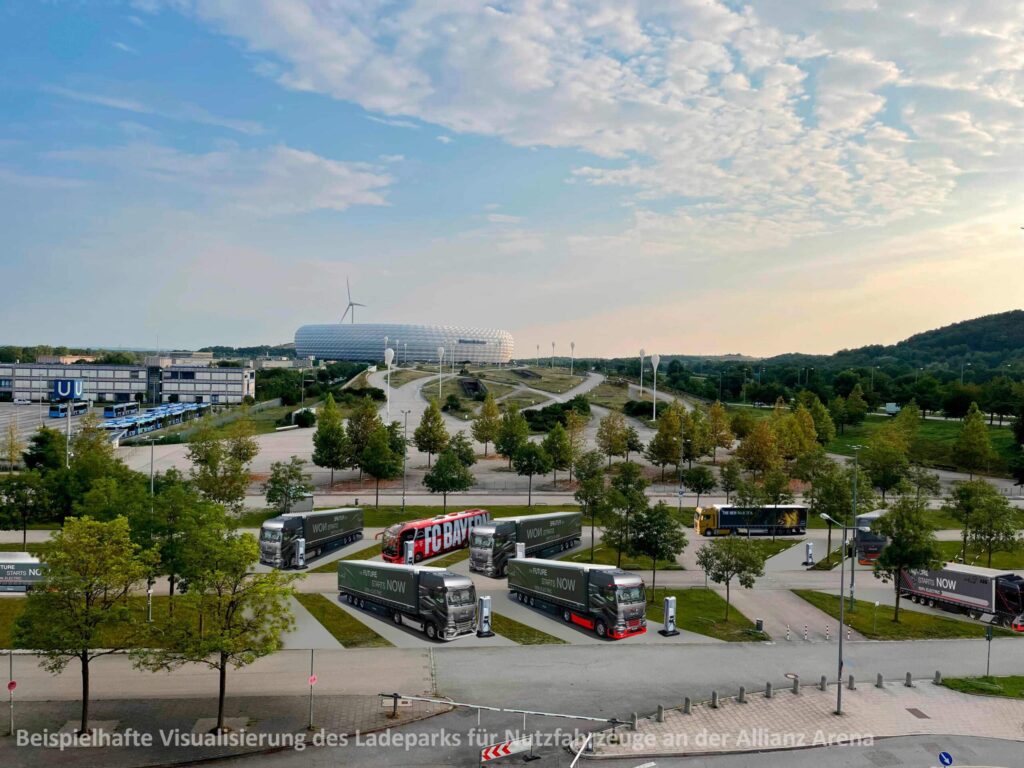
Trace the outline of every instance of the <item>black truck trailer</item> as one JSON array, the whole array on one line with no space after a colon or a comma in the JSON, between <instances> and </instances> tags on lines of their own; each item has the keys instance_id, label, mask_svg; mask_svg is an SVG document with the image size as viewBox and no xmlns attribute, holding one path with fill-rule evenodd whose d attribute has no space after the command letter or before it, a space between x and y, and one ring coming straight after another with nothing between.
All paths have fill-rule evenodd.
<instances>
[{"instance_id":1,"label":"black truck trailer","mask_svg":"<svg viewBox=\"0 0 1024 768\"><path fill-rule=\"evenodd\" d=\"M900 594L913 602L956 612L965 613L976 619L984 619L997 624L1011 626L1018 631L1024 631L1024 579L1012 572L955 563L946 563L942 568L935 570L903 570L900 575Z\"/></svg>"},{"instance_id":2,"label":"black truck trailer","mask_svg":"<svg viewBox=\"0 0 1024 768\"><path fill-rule=\"evenodd\" d=\"M262 524L260 538L260 562L276 568L298 567L330 548L343 545L363 537L363 510L359 508L337 508L328 510L292 512L269 519ZM305 550L300 563L300 539Z\"/></svg>"},{"instance_id":3,"label":"black truck trailer","mask_svg":"<svg viewBox=\"0 0 1024 768\"><path fill-rule=\"evenodd\" d=\"M508 561L514 557L517 543L524 543L526 556L533 557L547 552L562 551L570 548L580 541L582 526L582 513L566 511L526 516L498 518L475 527L470 540L470 570L492 576L505 576Z\"/></svg>"}]
</instances>

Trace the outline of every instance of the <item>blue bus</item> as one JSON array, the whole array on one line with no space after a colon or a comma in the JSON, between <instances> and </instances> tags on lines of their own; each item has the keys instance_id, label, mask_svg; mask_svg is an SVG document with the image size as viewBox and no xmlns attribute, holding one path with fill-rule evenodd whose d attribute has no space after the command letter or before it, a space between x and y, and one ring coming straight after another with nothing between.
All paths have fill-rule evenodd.
<instances>
[{"instance_id":1,"label":"blue bus","mask_svg":"<svg viewBox=\"0 0 1024 768\"><path fill-rule=\"evenodd\" d=\"M51 403L49 409L49 418L66 418L68 414L68 402L60 402L58 403ZM76 416L84 414L89 410L89 403L86 401L75 401L73 404L72 415Z\"/></svg>"},{"instance_id":2,"label":"blue bus","mask_svg":"<svg viewBox=\"0 0 1024 768\"><path fill-rule=\"evenodd\" d=\"M104 418L121 418L125 416L137 414L139 411L139 403L131 402L118 403L108 404L104 406Z\"/></svg>"}]
</instances>

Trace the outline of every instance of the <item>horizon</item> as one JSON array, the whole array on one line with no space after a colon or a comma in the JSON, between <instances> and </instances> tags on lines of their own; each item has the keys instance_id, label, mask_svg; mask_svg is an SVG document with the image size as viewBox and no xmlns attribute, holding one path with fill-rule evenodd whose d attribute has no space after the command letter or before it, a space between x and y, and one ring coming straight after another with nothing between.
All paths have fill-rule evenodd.
<instances>
[{"instance_id":1,"label":"horizon","mask_svg":"<svg viewBox=\"0 0 1024 768\"><path fill-rule=\"evenodd\" d=\"M1011 5L952 4L940 15L923 0L893 8L760 0L744 3L615 4L363 7L138 0L86 8L16 2L0 10L4 70L0 156L0 222L7 236L0 324L11 336L50 345L158 349L291 343L300 325L336 321L344 310L347 278L362 321L452 324L508 329L518 343L515 355L575 341L578 358L629 357L639 350L689 356L827 354L872 344L890 345L918 333L1015 308L1019 301L996 281L1021 269L1019 200L1024 187L1022 20ZM68 344L69 331L100 344Z\"/></svg>"}]
</instances>

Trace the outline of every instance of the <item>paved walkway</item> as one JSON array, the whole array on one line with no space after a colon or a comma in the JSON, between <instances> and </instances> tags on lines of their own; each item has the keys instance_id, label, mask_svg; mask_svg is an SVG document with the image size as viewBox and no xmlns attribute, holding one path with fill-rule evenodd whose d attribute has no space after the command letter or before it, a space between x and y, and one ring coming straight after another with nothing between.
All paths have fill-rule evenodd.
<instances>
[{"instance_id":1,"label":"paved walkway","mask_svg":"<svg viewBox=\"0 0 1024 768\"><path fill-rule=\"evenodd\" d=\"M654 718L642 719L636 731L621 726L614 737L609 729L596 738L595 757L654 757L761 751L847 743L863 743L885 737L915 734L955 734L1019 740L1024 732L1024 701L961 694L928 681L918 681L912 689L899 682L889 682L881 689L866 681L858 683L856 691L843 690L843 717L835 716L836 690L834 684L824 691L804 684L798 696L783 688L770 700L762 693L748 694L746 703L725 698L716 709L707 702L694 706L690 715L679 709L667 711L661 724Z\"/></svg>"}]
</instances>

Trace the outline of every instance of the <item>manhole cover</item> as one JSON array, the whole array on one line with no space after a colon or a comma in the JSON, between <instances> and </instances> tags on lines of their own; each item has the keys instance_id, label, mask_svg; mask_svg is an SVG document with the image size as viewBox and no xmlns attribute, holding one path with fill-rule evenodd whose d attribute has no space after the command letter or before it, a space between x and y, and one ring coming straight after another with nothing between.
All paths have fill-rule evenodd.
<instances>
[{"instance_id":1,"label":"manhole cover","mask_svg":"<svg viewBox=\"0 0 1024 768\"><path fill-rule=\"evenodd\" d=\"M930 717L917 708L907 708L907 711L914 716L919 719L930 719Z\"/></svg>"}]
</instances>

